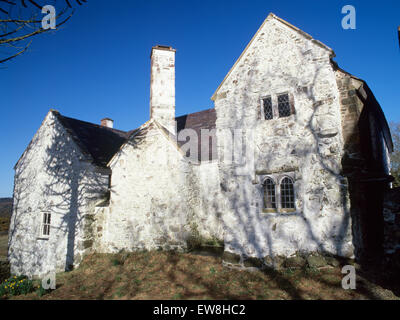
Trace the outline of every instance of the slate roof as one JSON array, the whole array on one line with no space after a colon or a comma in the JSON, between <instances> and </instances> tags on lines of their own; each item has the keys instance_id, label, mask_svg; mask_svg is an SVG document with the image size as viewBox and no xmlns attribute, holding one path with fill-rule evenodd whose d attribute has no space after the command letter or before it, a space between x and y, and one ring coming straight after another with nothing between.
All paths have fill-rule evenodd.
<instances>
[{"instance_id":1,"label":"slate roof","mask_svg":"<svg viewBox=\"0 0 400 320\"><path fill-rule=\"evenodd\" d=\"M121 147L138 129L127 131L123 131L67 117L62 115L58 111L53 111L63 126L67 130L83 152L90 155L96 165L106 167L108 163ZM193 129L197 132L199 139L199 147L200 146L201 129L214 129L216 117L215 109L209 109L200 112L184 115L176 118L178 135L181 130L188 129ZM212 159L212 151L210 146L210 158ZM178 142L178 145L182 145L186 142ZM201 154L199 149L199 158Z\"/></svg>"},{"instance_id":2,"label":"slate roof","mask_svg":"<svg viewBox=\"0 0 400 320\"><path fill-rule=\"evenodd\" d=\"M89 154L93 159L95 164L101 166L105 167L109 161L122 145L129 137L131 133L114 129L91 123L63 116L57 112L54 112L62 124L72 137L84 153Z\"/></svg>"},{"instance_id":3,"label":"slate roof","mask_svg":"<svg viewBox=\"0 0 400 320\"><path fill-rule=\"evenodd\" d=\"M216 147L216 139L215 130L213 133L211 139L209 139L209 155L204 159L201 158L201 130L206 129L211 130L216 128L216 113L214 108L182 116L176 118L177 126L177 133L178 133L185 129L192 129L197 132L198 142L198 159L196 160L203 161L216 160L217 153L215 149ZM181 146L187 142L178 141L178 145ZM191 158L189 154L188 155Z\"/></svg>"}]
</instances>

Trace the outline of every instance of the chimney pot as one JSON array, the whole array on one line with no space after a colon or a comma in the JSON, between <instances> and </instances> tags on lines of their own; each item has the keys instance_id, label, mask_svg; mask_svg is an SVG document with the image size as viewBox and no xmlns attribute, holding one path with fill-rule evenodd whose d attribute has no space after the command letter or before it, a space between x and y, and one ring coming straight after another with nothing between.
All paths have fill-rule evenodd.
<instances>
[{"instance_id":1,"label":"chimney pot","mask_svg":"<svg viewBox=\"0 0 400 320\"><path fill-rule=\"evenodd\" d=\"M101 121L101 126L107 127L109 128L113 128L114 121L112 119L108 118L103 118Z\"/></svg>"}]
</instances>

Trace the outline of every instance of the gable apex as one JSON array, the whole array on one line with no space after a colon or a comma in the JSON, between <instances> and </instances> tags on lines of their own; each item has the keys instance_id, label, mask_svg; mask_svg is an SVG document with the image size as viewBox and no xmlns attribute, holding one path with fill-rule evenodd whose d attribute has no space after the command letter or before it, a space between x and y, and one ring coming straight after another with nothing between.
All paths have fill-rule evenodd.
<instances>
[{"instance_id":1,"label":"gable apex","mask_svg":"<svg viewBox=\"0 0 400 320\"><path fill-rule=\"evenodd\" d=\"M330 52L331 59L336 56L332 49L321 42L315 39L310 35L298 28L283 19L280 18L271 12L264 21L253 37L248 44L234 64L227 74L214 93L210 99L215 102L218 92L230 75L234 70L241 60L253 43L263 29L265 25L268 21L275 20L295 31L301 35L305 38L311 41L312 43L321 47L329 52Z\"/></svg>"}]
</instances>

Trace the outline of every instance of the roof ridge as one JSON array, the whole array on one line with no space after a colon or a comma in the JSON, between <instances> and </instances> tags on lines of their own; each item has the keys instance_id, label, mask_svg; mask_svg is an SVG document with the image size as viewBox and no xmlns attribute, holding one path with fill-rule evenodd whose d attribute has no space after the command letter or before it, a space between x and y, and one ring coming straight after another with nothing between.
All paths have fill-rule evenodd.
<instances>
[{"instance_id":1,"label":"roof ridge","mask_svg":"<svg viewBox=\"0 0 400 320\"><path fill-rule=\"evenodd\" d=\"M126 131L118 129L102 126L102 125L87 121L74 118L62 115L60 112L56 111L58 114L60 116L64 118L72 120L77 121L91 125L101 129L107 129L105 130L115 131L126 134L127 133L132 130ZM52 110L53 112L56 110ZM136 129L132 129L134 130Z\"/></svg>"},{"instance_id":2,"label":"roof ridge","mask_svg":"<svg viewBox=\"0 0 400 320\"><path fill-rule=\"evenodd\" d=\"M213 106L212 108L206 109L199 111L191 113L183 114L185 115L176 116L175 119L180 118L182 117L196 114L208 111L215 110L215 109Z\"/></svg>"},{"instance_id":3,"label":"roof ridge","mask_svg":"<svg viewBox=\"0 0 400 320\"><path fill-rule=\"evenodd\" d=\"M89 155L92 159L94 164L105 167L109 159L129 137L131 133L120 130L103 126L89 122L61 115L58 111L52 110L51 111L57 118L66 131L67 131L83 153Z\"/></svg>"}]
</instances>

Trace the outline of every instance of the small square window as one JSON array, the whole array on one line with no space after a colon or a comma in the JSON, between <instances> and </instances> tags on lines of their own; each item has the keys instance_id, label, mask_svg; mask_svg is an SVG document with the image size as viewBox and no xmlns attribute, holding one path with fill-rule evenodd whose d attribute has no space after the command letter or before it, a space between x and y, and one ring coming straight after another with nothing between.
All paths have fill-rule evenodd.
<instances>
[{"instance_id":1,"label":"small square window","mask_svg":"<svg viewBox=\"0 0 400 320\"><path fill-rule=\"evenodd\" d=\"M272 98L270 97L268 97L263 99L263 104L264 116L266 120L274 119L273 118L273 113Z\"/></svg>"},{"instance_id":2,"label":"small square window","mask_svg":"<svg viewBox=\"0 0 400 320\"><path fill-rule=\"evenodd\" d=\"M289 98L289 94L280 94L282 95L278 95L278 105L279 117L287 117L291 115L291 107Z\"/></svg>"}]
</instances>

